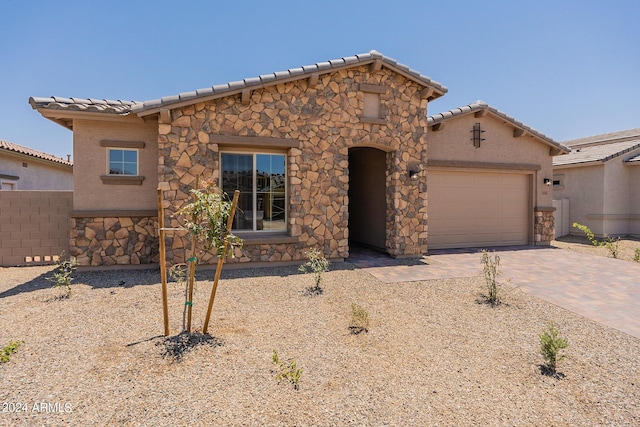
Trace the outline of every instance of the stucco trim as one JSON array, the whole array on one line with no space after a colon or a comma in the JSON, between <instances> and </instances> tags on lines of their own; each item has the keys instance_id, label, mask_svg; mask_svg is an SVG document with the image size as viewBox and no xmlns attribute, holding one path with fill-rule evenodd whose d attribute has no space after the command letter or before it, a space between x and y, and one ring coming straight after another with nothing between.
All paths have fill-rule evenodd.
<instances>
[{"instance_id":1,"label":"stucco trim","mask_svg":"<svg viewBox=\"0 0 640 427\"><path fill-rule=\"evenodd\" d=\"M387 120L383 118L367 117L359 117L359 121L363 123L377 124L382 125L386 125L388 124Z\"/></svg>"},{"instance_id":2,"label":"stucco trim","mask_svg":"<svg viewBox=\"0 0 640 427\"><path fill-rule=\"evenodd\" d=\"M427 167L438 167L461 168L486 169L516 170L533 171L537 171L541 170L541 165L535 164L507 163L482 162L472 161L442 160L432 159L427 161Z\"/></svg>"},{"instance_id":3,"label":"stucco trim","mask_svg":"<svg viewBox=\"0 0 640 427\"><path fill-rule=\"evenodd\" d=\"M72 210L69 215L72 218L89 218L122 217L157 217L159 211L155 210Z\"/></svg>"},{"instance_id":4,"label":"stucco trim","mask_svg":"<svg viewBox=\"0 0 640 427\"><path fill-rule=\"evenodd\" d=\"M247 235L240 232L235 232L235 234L243 240L243 245L265 245L284 244L295 243L299 242L299 238L297 237L279 234L275 235L264 234L260 235L251 234Z\"/></svg>"},{"instance_id":5,"label":"stucco trim","mask_svg":"<svg viewBox=\"0 0 640 427\"><path fill-rule=\"evenodd\" d=\"M359 90L363 92L375 93L380 94L386 93L387 89L385 86L381 85L368 84L364 83L360 83L359 86Z\"/></svg>"},{"instance_id":6,"label":"stucco trim","mask_svg":"<svg viewBox=\"0 0 640 427\"><path fill-rule=\"evenodd\" d=\"M111 175L101 175L100 177L103 183L107 185L142 185L145 178L144 176L133 176Z\"/></svg>"},{"instance_id":7,"label":"stucco trim","mask_svg":"<svg viewBox=\"0 0 640 427\"><path fill-rule=\"evenodd\" d=\"M640 214L599 214L591 213L586 215L586 219L603 220L640 220Z\"/></svg>"},{"instance_id":8,"label":"stucco trim","mask_svg":"<svg viewBox=\"0 0 640 427\"><path fill-rule=\"evenodd\" d=\"M143 149L145 146L145 142L141 141L134 141L112 140L100 140L100 146L105 147L129 148L134 148Z\"/></svg>"},{"instance_id":9,"label":"stucco trim","mask_svg":"<svg viewBox=\"0 0 640 427\"><path fill-rule=\"evenodd\" d=\"M534 212L555 212L556 210L556 208L551 206L552 207L548 207L540 206L534 208Z\"/></svg>"},{"instance_id":10,"label":"stucco trim","mask_svg":"<svg viewBox=\"0 0 640 427\"><path fill-rule=\"evenodd\" d=\"M274 147L275 148L301 148L301 142L297 139L276 138L253 136L234 136L217 134L219 135L209 135L210 143L216 143L222 146L240 146L254 148Z\"/></svg>"}]
</instances>

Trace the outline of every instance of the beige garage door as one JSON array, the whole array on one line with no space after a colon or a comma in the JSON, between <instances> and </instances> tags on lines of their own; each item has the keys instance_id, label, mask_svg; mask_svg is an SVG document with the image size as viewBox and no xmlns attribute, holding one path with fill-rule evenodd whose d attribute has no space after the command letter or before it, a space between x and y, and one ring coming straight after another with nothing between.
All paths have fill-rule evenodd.
<instances>
[{"instance_id":1,"label":"beige garage door","mask_svg":"<svg viewBox=\"0 0 640 427\"><path fill-rule=\"evenodd\" d=\"M523 174L497 173L429 171L427 192L428 200L428 234L427 239L428 249L519 245L528 244L529 228L529 175Z\"/></svg>"}]
</instances>

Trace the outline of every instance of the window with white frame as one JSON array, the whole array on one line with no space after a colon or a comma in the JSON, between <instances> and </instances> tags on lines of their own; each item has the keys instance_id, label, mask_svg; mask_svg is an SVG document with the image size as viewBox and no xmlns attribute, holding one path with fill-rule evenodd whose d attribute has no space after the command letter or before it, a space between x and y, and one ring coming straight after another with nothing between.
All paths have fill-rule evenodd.
<instances>
[{"instance_id":1,"label":"window with white frame","mask_svg":"<svg viewBox=\"0 0 640 427\"><path fill-rule=\"evenodd\" d=\"M108 166L108 175L121 175L138 176L138 149L107 148Z\"/></svg>"},{"instance_id":2,"label":"window with white frame","mask_svg":"<svg viewBox=\"0 0 640 427\"><path fill-rule=\"evenodd\" d=\"M222 152L220 161L221 181L221 189L231 196L236 189L240 191L238 203L238 210L234 219L233 230L260 231L286 231L287 208L286 179L286 155L279 153L258 153Z\"/></svg>"}]
</instances>

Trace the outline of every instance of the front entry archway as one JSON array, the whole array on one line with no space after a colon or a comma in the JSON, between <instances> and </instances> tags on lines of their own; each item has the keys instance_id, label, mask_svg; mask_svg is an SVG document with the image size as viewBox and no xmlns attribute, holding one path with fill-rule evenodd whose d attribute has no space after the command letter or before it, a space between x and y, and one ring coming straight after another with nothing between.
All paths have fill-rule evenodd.
<instances>
[{"instance_id":1,"label":"front entry archway","mask_svg":"<svg viewBox=\"0 0 640 427\"><path fill-rule=\"evenodd\" d=\"M375 148L363 147L354 147L349 150L349 245L356 244L387 252L386 231L387 222L386 179L386 152Z\"/></svg>"}]
</instances>

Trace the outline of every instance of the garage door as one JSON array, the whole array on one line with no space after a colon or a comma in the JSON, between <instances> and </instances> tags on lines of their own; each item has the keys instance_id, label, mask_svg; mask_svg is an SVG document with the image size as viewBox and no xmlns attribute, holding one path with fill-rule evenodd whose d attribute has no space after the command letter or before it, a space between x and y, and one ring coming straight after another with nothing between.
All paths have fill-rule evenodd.
<instances>
[{"instance_id":1,"label":"garage door","mask_svg":"<svg viewBox=\"0 0 640 427\"><path fill-rule=\"evenodd\" d=\"M427 241L428 249L520 245L529 244L529 175L523 174L496 173L428 171L428 230Z\"/></svg>"}]
</instances>

